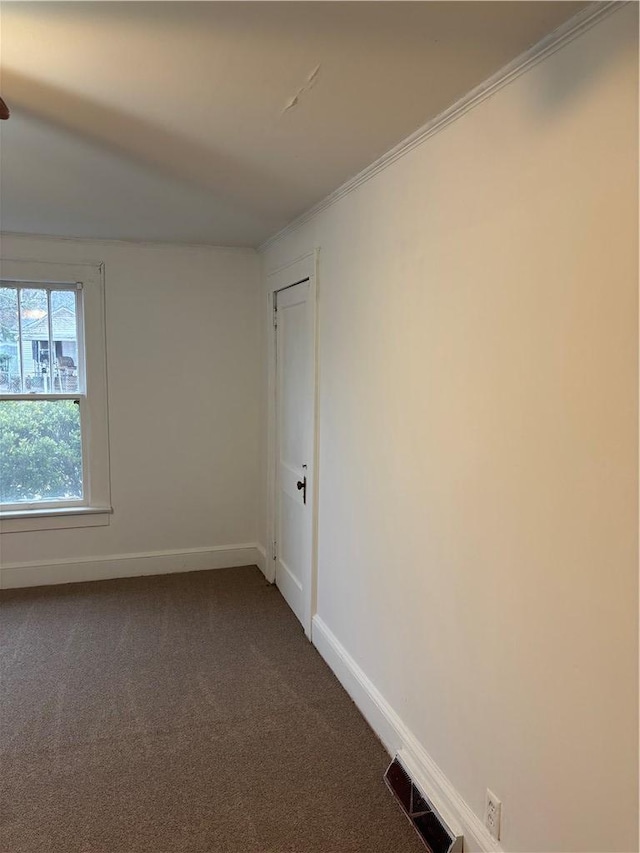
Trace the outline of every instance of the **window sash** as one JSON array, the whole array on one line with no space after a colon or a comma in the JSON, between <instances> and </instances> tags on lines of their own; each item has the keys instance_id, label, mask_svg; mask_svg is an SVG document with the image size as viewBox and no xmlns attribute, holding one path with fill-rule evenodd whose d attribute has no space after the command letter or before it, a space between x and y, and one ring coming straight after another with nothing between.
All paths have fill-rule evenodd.
<instances>
[{"instance_id":1,"label":"window sash","mask_svg":"<svg viewBox=\"0 0 640 853\"><path fill-rule=\"evenodd\" d=\"M30 403L38 403L53 400L63 400L72 399L79 407L79 413L82 485L82 497L65 500L58 498L49 500L45 498L39 501L0 502L0 512L32 511L39 510L52 510L58 508L86 507L91 505L90 494L90 462L88 454L88 447L90 440L88 425L89 417L87 395L58 395L50 396L30 394L26 395L4 397L0 398L0 402L9 402L22 401Z\"/></svg>"},{"instance_id":2,"label":"window sash","mask_svg":"<svg viewBox=\"0 0 640 853\"><path fill-rule=\"evenodd\" d=\"M81 393L77 392L50 393L33 392L21 393L0 394L0 402L5 401L29 401L33 402L40 401L71 400L77 400L87 397L86 393Z\"/></svg>"},{"instance_id":3,"label":"window sash","mask_svg":"<svg viewBox=\"0 0 640 853\"><path fill-rule=\"evenodd\" d=\"M79 508L86 506L86 501L82 500L44 500L33 502L1 503L0 506L3 513L28 512L39 510L47 510Z\"/></svg>"},{"instance_id":4,"label":"window sash","mask_svg":"<svg viewBox=\"0 0 640 853\"><path fill-rule=\"evenodd\" d=\"M74 399L86 392L86 377L84 335L84 305L82 297L83 282L52 282L0 279L0 290L15 290L17 294L18 333L17 346L20 380L20 392L14 393L8 392L0 393L0 401L7 399ZM54 346L51 293L63 291L75 292L75 311L77 358L77 388L75 392L24 392L25 380L23 346L23 321L21 307L21 293L24 289L45 291L47 300L48 356L49 382L53 387L54 375Z\"/></svg>"},{"instance_id":5,"label":"window sash","mask_svg":"<svg viewBox=\"0 0 640 853\"><path fill-rule=\"evenodd\" d=\"M82 282L70 282L14 281L0 279L0 290L16 290L17 316L18 322L17 351L21 391L17 393L0 393L0 402L20 401L33 403L51 401L72 400L80 406L79 418L81 434L82 498L66 500L62 499L16 502L0 502L1 512L9 512L41 510L50 510L82 507L87 505L89 481L89 468L86 449L87 445L86 412L87 397L85 387L84 319L82 294L83 286ZM37 290L46 292L47 308L48 357L48 370L51 387L53 387L55 350L52 309L52 294L56 292L75 292L75 329L76 335L78 388L72 392L24 392L25 379L23 321L21 306L21 294L22 290Z\"/></svg>"}]
</instances>

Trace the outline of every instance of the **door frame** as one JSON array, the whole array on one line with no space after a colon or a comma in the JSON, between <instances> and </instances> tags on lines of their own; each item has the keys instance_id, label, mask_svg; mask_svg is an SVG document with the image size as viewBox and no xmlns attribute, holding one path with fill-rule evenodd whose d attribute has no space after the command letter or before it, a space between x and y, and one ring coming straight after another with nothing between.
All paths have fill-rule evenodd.
<instances>
[{"instance_id":1,"label":"door frame","mask_svg":"<svg viewBox=\"0 0 640 853\"><path fill-rule=\"evenodd\" d=\"M275 583L276 565L275 543L277 538L277 472L276 457L278 441L276 399L277 384L276 365L276 328L274 324L275 293L304 281L309 281L309 302L312 313L311 331L312 375L313 388L312 399L312 456L307 473L307 493L311 503L311 565L309 590L305 590L305 617L302 624L307 637L311 639L312 620L316 612L317 596L318 471L319 441L318 417L319 413L318 386L318 270L319 248L267 273L266 277L267 287L267 339L268 343L267 410L267 529L269 537L265 575L269 582Z\"/></svg>"}]
</instances>

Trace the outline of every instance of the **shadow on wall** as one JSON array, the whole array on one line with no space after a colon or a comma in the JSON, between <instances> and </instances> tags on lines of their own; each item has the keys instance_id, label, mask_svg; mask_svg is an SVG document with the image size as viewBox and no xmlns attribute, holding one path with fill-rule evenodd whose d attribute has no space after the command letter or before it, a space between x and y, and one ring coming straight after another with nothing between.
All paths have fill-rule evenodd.
<instances>
[{"instance_id":1,"label":"shadow on wall","mask_svg":"<svg viewBox=\"0 0 640 853\"><path fill-rule=\"evenodd\" d=\"M536 91L537 99L532 105L536 110L540 119L552 119L574 101L588 94L598 82L605 70L606 65L619 61L621 57L619 42L616 40L616 50L600 51L590 54L584 51L572 51L570 57L565 53L560 62L544 62L539 65L537 75L543 78L543 83ZM634 24L627 29L624 51L629 53L636 66L638 62L638 4L630 4L634 9ZM615 15L628 6L624 3L619 3Z\"/></svg>"},{"instance_id":2,"label":"shadow on wall","mask_svg":"<svg viewBox=\"0 0 640 853\"><path fill-rule=\"evenodd\" d=\"M289 189L280 176L270 176L225 152L216 151L181 134L176 134L145 118L114 108L3 67L2 74L3 93L14 113L23 112L99 145L108 151L201 189L205 189L248 213L273 219L273 198L286 198ZM293 210L289 215L293 217L297 211ZM166 110L172 110L169 102Z\"/></svg>"}]
</instances>

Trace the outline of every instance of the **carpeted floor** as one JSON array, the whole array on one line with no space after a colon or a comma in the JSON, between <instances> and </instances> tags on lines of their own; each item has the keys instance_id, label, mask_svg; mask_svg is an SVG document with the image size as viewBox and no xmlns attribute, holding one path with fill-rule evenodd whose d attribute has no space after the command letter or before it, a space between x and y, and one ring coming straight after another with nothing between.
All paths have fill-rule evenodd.
<instances>
[{"instance_id":1,"label":"carpeted floor","mask_svg":"<svg viewBox=\"0 0 640 853\"><path fill-rule=\"evenodd\" d=\"M0 635L2 662L0 850L5 853L312 853L420 853L424 848L381 780L388 756L326 665L309 643L275 587L269 586L255 567L98 582L6 592L2 595Z\"/></svg>"}]
</instances>

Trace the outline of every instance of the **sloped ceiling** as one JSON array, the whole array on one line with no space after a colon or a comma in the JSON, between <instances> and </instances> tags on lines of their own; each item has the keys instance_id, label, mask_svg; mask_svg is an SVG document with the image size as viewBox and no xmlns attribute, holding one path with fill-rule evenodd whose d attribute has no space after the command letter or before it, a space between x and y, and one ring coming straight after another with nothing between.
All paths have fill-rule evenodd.
<instances>
[{"instance_id":1,"label":"sloped ceiling","mask_svg":"<svg viewBox=\"0 0 640 853\"><path fill-rule=\"evenodd\" d=\"M256 246L584 6L573 2L12 2L1 5L1 93L12 109L12 118L1 125L1 226L3 231L85 237Z\"/></svg>"}]
</instances>

